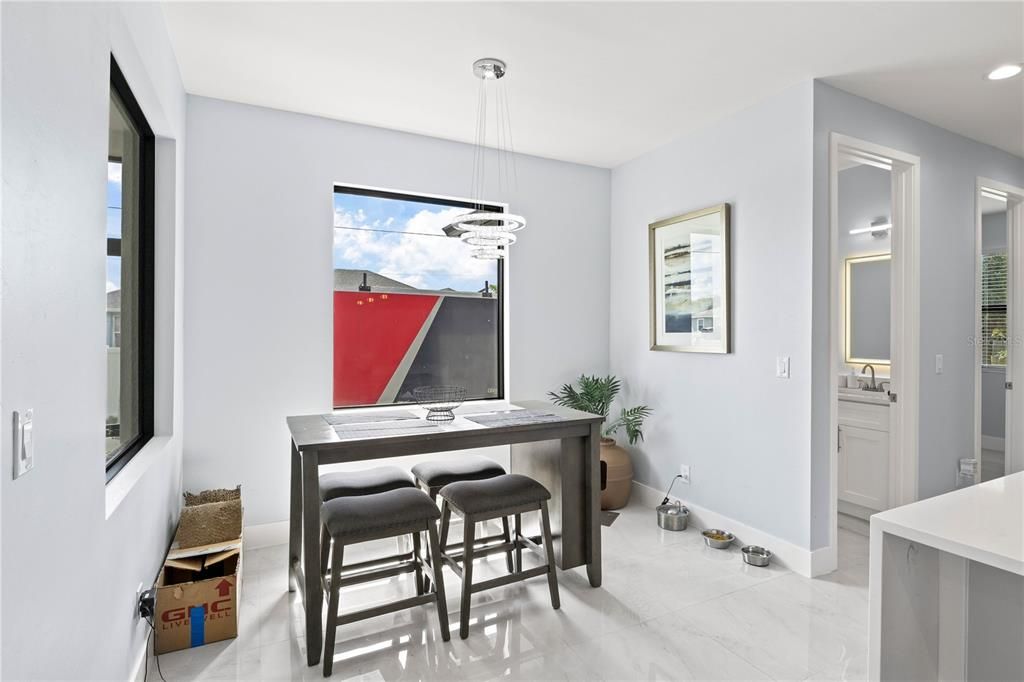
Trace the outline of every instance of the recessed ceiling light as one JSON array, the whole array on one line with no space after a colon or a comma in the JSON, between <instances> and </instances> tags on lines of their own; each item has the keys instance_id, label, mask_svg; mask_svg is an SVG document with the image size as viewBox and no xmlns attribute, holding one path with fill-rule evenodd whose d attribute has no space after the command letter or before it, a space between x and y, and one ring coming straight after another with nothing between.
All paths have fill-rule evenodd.
<instances>
[{"instance_id":1,"label":"recessed ceiling light","mask_svg":"<svg viewBox=\"0 0 1024 682\"><path fill-rule=\"evenodd\" d=\"M989 73L987 77L990 80L1001 80L1011 78L1018 75L1022 72L1022 66L1019 64L1005 64L996 68Z\"/></svg>"}]
</instances>

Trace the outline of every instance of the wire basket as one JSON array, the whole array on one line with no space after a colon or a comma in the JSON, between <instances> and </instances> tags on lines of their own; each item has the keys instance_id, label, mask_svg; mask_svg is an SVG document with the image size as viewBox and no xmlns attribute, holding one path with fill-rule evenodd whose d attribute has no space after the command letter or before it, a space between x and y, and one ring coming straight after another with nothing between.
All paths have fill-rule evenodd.
<instances>
[{"instance_id":1,"label":"wire basket","mask_svg":"<svg viewBox=\"0 0 1024 682\"><path fill-rule=\"evenodd\" d=\"M461 405L465 400L467 392L464 387L456 386L425 386L412 389L413 398L420 405L428 410L427 420L437 422L445 422L454 420L455 416L453 410Z\"/></svg>"}]
</instances>

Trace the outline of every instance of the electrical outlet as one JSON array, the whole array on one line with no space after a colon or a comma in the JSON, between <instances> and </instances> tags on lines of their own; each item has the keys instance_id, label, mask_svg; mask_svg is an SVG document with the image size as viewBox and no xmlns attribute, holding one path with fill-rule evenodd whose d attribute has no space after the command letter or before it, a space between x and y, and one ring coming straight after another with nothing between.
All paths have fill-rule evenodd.
<instances>
[{"instance_id":1,"label":"electrical outlet","mask_svg":"<svg viewBox=\"0 0 1024 682\"><path fill-rule=\"evenodd\" d=\"M141 583L138 588L137 609L138 615L145 619L151 619L155 616L156 598L156 591L154 588L144 589Z\"/></svg>"},{"instance_id":2,"label":"electrical outlet","mask_svg":"<svg viewBox=\"0 0 1024 682\"><path fill-rule=\"evenodd\" d=\"M944 369L944 356L941 354L937 354L935 357L935 372L937 375L943 373Z\"/></svg>"},{"instance_id":3,"label":"electrical outlet","mask_svg":"<svg viewBox=\"0 0 1024 682\"><path fill-rule=\"evenodd\" d=\"M690 466L685 464L680 466L680 470L681 482L685 484L691 484L691 477Z\"/></svg>"}]
</instances>

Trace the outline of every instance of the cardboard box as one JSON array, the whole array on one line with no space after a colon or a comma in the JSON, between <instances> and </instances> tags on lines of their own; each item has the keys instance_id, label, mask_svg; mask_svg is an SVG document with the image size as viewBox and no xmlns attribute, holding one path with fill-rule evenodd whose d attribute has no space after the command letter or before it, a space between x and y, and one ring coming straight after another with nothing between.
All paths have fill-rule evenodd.
<instances>
[{"instance_id":1,"label":"cardboard box","mask_svg":"<svg viewBox=\"0 0 1024 682\"><path fill-rule=\"evenodd\" d=\"M158 580L155 619L155 653L160 654L236 637L241 573L241 524L242 514L240 486L234 490L206 491L197 495L186 494L186 502L172 546Z\"/></svg>"}]
</instances>

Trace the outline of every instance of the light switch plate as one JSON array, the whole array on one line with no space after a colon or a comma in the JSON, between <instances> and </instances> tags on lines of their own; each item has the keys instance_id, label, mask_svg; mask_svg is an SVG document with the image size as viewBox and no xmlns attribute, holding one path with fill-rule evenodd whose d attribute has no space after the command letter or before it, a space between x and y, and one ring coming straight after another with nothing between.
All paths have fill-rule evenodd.
<instances>
[{"instance_id":1,"label":"light switch plate","mask_svg":"<svg viewBox=\"0 0 1024 682\"><path fill-rule=\"evenodd\" d=\"M941 354L937 354L935 357L935 374L942 374L944 370L944 356Z\"/></svg>"},{"instance_id":2,"label":"light switch plate","mask_svg":"<svg viewBox=\"0 0 1024 682\"><path fill-rule=\"evenodd\" d=\"M776 376L779 378L790 378L790 356L781 356L777 357Z\"/></svg>"},{"instance_id":3,"label":"light switch plate","mask_svg":"<svg viewBox=\"0 0 1024 682\"><path fill-rule=\"evenodd\" d=\"M32 410L28 409L21 415L16 410L13 414L13 478L17 479L32 469L34 465L34 440L32 428Z\"/></svg>"}]
</instances>

